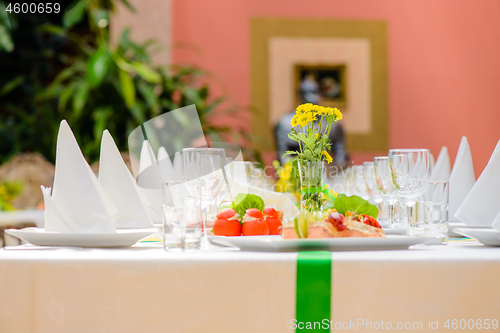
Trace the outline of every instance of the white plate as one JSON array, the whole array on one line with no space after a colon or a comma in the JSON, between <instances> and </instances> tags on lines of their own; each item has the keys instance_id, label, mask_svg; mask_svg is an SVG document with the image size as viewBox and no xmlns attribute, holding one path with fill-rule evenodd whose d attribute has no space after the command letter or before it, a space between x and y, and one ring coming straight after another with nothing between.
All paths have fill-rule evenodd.
<instances>
[{"instance_id":1,"label":"white plate","mask_svg":"<svg viewBox=\"0 0 500 333\"><path fill-rule=\"evenodd\" d=\"M47 232L42 228L25 228L23 229L8 229L4 231L12 236L22 239L32 244L42 246L64 246L87 247L127 247L133 245L141 239L156 233L159 230L155 228L139 229L117 229L117 233L65 233Z\"/></svg>"},{"instance_id":2,"label":"white plate","mask_svg":"<svg viewBox=\"0 0 500 333\"><path fill-rule=\"evenodd\" d=\"M474 238L481 243L487 246L500 246L500 231L494 229L490 227L488 228L474 228L471 227L467 228L455 228L453 231L458 234L468 237Z\"/></svg>"},{"instance_id":3,"label":"white plate","mask_svg":"<svg viewBox=\"0 0 500 333\"><path fill-rule=\"evenodd\" d=\"M388 236L385 238L358 238L354 237L346 238L297 239L293 239L283 240L281 236L241 236L237 237L211 236L207 237L213 245L237 247L244 251L283 252L291 252L309 250L349 251L372 250L393 250L408 249L409 246L424 243L433 239L428 237Z\"/></svg>"},{"instance_id":4,"label":"white plate","mask_svg":"<svg viewBox=\"0 0 500 333\"><path fill-rule=\"evenodd\" d=\"M400 235L404 236L407 235L407 229L405 228L397 228L393 229L389 228L382 228L386 235Z\"/></svg>"},{"instance_id":5,"label":"white plate","mask_svg":"<svg viewBox=\"0 0 500 333\"><path fill-rule=\"evenodd\" d=\"M456 228L469 228L480 229L478 228L485 229L489 229L492 227L489 225L465 225L464 223L460 222L448 222L448 225L449 237L462 237L462 235L455 233L454 230Z\"/></svg>"}]
</instances>

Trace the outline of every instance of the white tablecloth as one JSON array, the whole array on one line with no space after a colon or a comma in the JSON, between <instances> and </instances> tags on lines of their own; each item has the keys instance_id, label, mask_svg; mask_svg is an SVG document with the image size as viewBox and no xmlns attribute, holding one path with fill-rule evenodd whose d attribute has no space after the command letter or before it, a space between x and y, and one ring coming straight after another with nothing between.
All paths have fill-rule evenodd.
<instances>
[{"instance_id":1,"label":"white tablecloth","mask_svg":"<svg viewBox=\"0 0 500 333\"><path fill-rule=\"evenodd\" d=\"M223 250L183 253L168 253L160 249L96 249L0 250L0 333L40 333L171 332L175 333L190 332L293 332L290 322L295 316L296 253L257 253ZM356 322L370 323L391 322L393 329L399 323L422 323L422 331L428 331L429 322L439 321L439 331L451 331L443 326L447 320L492 319L500 320L500 248L450 245L400 251L332 252L332 299L331 318L334 325ZM391 331L387 329L371 330L362 325L356 331L367 332ZM356 330L351 326L343 332Z\"/></svg>"}]
</instances>

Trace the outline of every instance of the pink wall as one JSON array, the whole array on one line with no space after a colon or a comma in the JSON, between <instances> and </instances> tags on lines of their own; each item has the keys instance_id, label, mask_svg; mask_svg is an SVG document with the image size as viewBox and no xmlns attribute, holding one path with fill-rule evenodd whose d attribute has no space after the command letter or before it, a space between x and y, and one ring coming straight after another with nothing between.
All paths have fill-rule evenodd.
<instances>
[{"instance_id":1,"label":"pink wall","mask_svg":"<svg viewBox=\"0 0 500 333\"><path fill-rule=\"evenodd\" d=\"M198 51L177 49L173 53L173 61L179 63L194 63L210 71L216 76L220 92L227 94L236 103L242 106L250 106L250 17L276 17L384 20L388 22L389 68L390 148L427 147L437 156L442 145L447 145L453 163L462 134L466 135L470 142L477 178L485 165L500 136L499 126L500 122L500 0L316 0L312 1L292 0L173 0L173 41L195 45ZM356 157L357 162L371 155L363 154Z\"/></svg>"}]
</instances>

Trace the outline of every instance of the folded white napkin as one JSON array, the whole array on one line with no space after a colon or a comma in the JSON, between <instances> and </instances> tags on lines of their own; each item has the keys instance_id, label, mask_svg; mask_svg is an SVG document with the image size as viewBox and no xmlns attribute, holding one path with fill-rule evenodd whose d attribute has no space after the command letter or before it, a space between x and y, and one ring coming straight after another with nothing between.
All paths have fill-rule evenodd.
<instances>
[{"instance_id":1,"label":"folded white napkin","mask_svg":"<svg viewBox=\"0 0 500 333\"><path fill-rule=\"evenodd\" d=\"M475 181L475 177L473 165L470 148L466 137L463 136L458 151L449 180L449 221L459 221L455 214L462 203L474 185Z\"/></svg>"},{"instance_id":2,"label":"folded white napkin","mask_svg":"<svg viewBox=\"0 0 500 333\"><path fill-rule=\"evenodd\" d=\"M162 182L161 176L159 172L157 176L153 168L157 161L152 148L147 139L143 143L141 150L139 164L139 172L137 180L141 191L147 202L146 208L151 219L154 223L158 224L162 223L161 209L162 199L162 192L161 188L150 188L151 183L158 183ZM146 180L141 179L141 176L145 176ZM159 179L151 179L156 177Z\"/></svg>"},{"instance_id":3,"label":"folded white napkin","mask_svg":"<svg viewBox=\"0 0 500 333\"><path fill-rule=\"evenodd\" d=\"M272 207L278 210L283 211L283 218L286 220L291 220L297 215L299 211L295 205L288 196L282 193L267 190L235 181L233 181L229 194L226 198L232 201L239 193L246 193L255 194L259 196L264 200L266 207Z\"/></svg>"},{"instance_id":4,"label":"folded white napkin","mask_svg":"<svg viewBox=\"0 0 500 333\"><path fill-rule=\"evenodd\" d=\"M113 201L121 213L121 217L115 221L117 228L122 229L145 228L153 227L153 223L141 198L135 180L125 164L115 143L109 132L105 130L102 136L98 179Z\"/></svg>"},{"instance_id":5,"label":"folded white napkin","mask_svg":"<svg viewBox=\"0 0 500 333\"><path fill-rule=\"evenodd\" d=\"M492 224L492 227L497 230L500 231L500 212L495 218L495 219Z\"/></svg>"},{"instance_id":6,"label":"folded white napkin","mask_svg":"<svg viewBox=\"0 0 500 333\"><path fill-rule=\"evenodd\" d=\"M463 202L457 211L455 215L459 220L468 225L492 225L500 210L500 141L499 141L487 165ZM451 195L451 187L450 192Z\"/></svg>"},{"instance_id":7,"label":"folded white napkin","mask_svg":"<svg viewBox=\"0 0 500 333\"><path fill-rule=\"evenodd\" d=\"M443 146L433 168L430 178L430 181L449 181L450 175L450 161L447 147Z\"/></svg>"},{"instance_id":8,"label":"folded white napkin","mask_svg":"<svg viewBox=\"0 0 500 333\"><path fill-rule=\"evenodd\" d=\"M114 233L116 229L114 221L120 217L119 211L94 174L85 159L67 122L63 120L60 125L57 142L55 172L52 196L49 188L42 187L45 206L45 230L53 232Z\"/></svg>"},{"instance_id":9,"label":"folded white napkin","mask_svg":"<svg viewBox=\"0 0 500 333\"><path fill-rule=\"evenodd\" d=\"M180 171L175 168L165 148L160 146L158 153L158 163L160 171L163 181L182 181L182 175ZM177 157L177 152L176 155Z\"/></svg>"}]
</instances>

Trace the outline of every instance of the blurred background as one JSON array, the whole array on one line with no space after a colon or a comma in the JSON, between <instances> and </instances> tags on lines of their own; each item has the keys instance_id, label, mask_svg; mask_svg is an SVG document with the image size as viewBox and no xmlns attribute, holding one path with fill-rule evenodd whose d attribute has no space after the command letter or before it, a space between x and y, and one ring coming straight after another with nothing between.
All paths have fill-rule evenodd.
<instances>
[{"instance_id":1,"label":"blurred background","mask_svg":"<svg viewBox=\"0 0 500 333\"><path fill-rule=\"evenodd\" d=\"M208 140L235 142L244 149L246 159L269 165L278 158L277 125L301 102L312 102L337 107L345 114L340 126L345 160L335 161L341 166L359 164L394 148L429 148L436 158L442 146L447 146L452 164L462 136L467 136L471 147L476 177L482 172L500 136L500 0L316 0L307 2L270 0L82 0L59 2L59 13L7 13L8 2L0 2L0 194L4 202L2 208L35 206L41 200L40 183L51 187L55 154L55 141L60 120L67 118L89 163L96 165L102 131L108 128L120 149L127 153L127 137L131 130L153 116L195 103Z\"/></svg>"}]
</instances>

